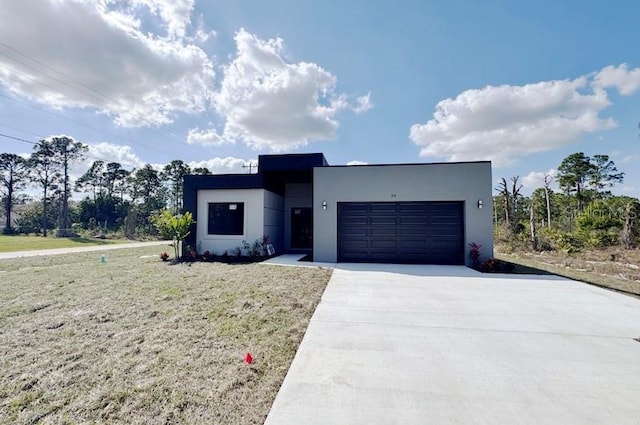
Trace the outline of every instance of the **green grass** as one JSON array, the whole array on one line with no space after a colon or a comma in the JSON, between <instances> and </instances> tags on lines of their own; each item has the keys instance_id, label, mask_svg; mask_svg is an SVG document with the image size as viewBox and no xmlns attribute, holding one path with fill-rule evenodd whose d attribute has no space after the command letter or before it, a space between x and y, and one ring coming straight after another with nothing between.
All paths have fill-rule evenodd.
<instances>
[{"instance_id":1,"label":"green grass","mask_svg":"<svg viewBox=\"0 0 640 425\"><path fill-rule=\"evenodd\" d=\"M87 253L0 260L0 423L23 424L48 423L102 423L117 424L168 423L263 424L331 274L329 269L269 266L261 264L231 265L216 263L173 264L159 260L159 247L110 250L108 263L99 263L94 253ZM248 350L256 360L250 366L242 360Z\"/></svg>"},{"instance_id":2,"label":"green grass","mask_svg":"<svg viewBox=\"0 0 640 425\"><path fill-rule=\"evenodd\" d=\"M44 237L40 236L10 235L0 235L0 252L7 252L61 248L75 247L91 245L101 245L119 243L127 243L127 240L107 240L78 237L74 238L60 238L53 236Z\"/></svg>"}]
</instances>

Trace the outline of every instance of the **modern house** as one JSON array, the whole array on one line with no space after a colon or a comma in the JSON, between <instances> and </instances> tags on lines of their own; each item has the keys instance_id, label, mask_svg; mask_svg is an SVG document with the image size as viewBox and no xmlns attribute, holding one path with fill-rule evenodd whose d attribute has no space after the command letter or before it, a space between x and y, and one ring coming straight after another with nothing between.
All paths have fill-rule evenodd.
<instances>
[{"instance_id":1,"label":"modern house","mask_svg":"<svg viewBox=\"0 0 640 425\"><path fill-rule=\"evenodd\" d=\"M485 161L476 162L330 166L322 153L308 154L260 155L256 174L190 175L184 178L184 209L193 213L196 222L186 242L201 252L207 250L216 254L231 253L246 242L250 244L264 236L268 237L276 253L293 252L312 254L314 261L440 264L469 264L469 243L482 244L481 254L484 259L493 255L491 162Z\"/></svg>"}]
</instances>

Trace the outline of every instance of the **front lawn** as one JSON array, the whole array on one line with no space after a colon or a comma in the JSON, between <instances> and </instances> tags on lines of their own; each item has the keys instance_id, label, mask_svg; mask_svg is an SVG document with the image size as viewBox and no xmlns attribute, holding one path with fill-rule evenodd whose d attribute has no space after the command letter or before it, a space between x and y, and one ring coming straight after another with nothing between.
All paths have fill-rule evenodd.
<instances>
[{"instance_id":1,"label":"front lawn","mask_svg":"<svg viewBox=\"0 0 640 425\"><path fill-rule=\"evenodd\" d=\"M127 243L127 240L114 240L85 238L81 237L71 238L61 238L53 236L44 237L40 236L10 235L0 235L0 252L7 252L61 248L75 247L91 245L100 245L118 243Z\"/></svg>"},{"instance_id":2,"label":"front lawn","mask_svg":"<svg viewBox=\"0 0 640 425\"><path fill-rule=\"evenodd\" d=\"M103 423L118 424L181 423L262 424L286 373L331 273L329 269L269 266L261 264L237 265L198 262L173 265L159 260L157 248L110 250L103 264L94 253L0 260L0 423ZM248 351L255 358L251 365L243 360Z\"/></svg>"}]
</instances>

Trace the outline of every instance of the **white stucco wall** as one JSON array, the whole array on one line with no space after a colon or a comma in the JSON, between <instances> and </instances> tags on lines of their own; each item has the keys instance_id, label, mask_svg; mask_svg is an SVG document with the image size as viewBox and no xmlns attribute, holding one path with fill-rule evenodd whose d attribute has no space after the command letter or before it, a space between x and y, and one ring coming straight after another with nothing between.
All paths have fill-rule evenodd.
<instances>
[{"instance_id":1,"label":"white stucco wall","mask_svg":"<svg viewBox=\"0 0 640 425\"><path fill-rule=\"evenodd\" d=\"M475 242L483 245L481 253L483 258L493 257L492 188L491 164L487 162L467 163L387 165L381 166L319 167L314 169L314 261L335 262L337 258L337 202L393 202L416 201L464 201L465 262L470 263L468 256L468 243ZM484 204L482 209L478 209L477 204L481 198ZM322 202L327 202L327 210L322 209Z\"/></svg>"},{"instance_id":2,"label":"white stucco wall","mask_svg":"<svg viewBox=\"0 0 640 425\"><path fill-rule=\"evenodd\" d=\"M262 237L264 233L264 221L265 189L244 189L240 190L198 190L198 220L196 224L197 230L196 242L199 254L207 250L216 254L222 254L225 250L230 253L238 247L242 247L242 241L245 240L251 244L257 239ZM208 235L208 204L212 202L244 202L244 235Z\"/></svg>"}]
</instances>

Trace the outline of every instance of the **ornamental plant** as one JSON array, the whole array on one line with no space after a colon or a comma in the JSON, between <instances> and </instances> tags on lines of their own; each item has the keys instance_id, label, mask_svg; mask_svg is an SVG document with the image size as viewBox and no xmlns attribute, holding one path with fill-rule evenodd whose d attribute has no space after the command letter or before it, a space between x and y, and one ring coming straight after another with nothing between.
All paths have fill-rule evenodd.
<instances>
[{"instance_id":1,"label":"ornamental plant","mask_svg":"<svg viewBox=\"0 0 640 425\"><path fill-rule=\"evenodd\" d=\"M469 253L469 256L472 262L474 268L478 269L480 262L480 256L482 245L474 242L470 243L469 244L470 249Z\"/></svg>"},{"instance_id":2,"label":"ornamental plant","mask_svg":"<svg viewBox=\"0 0 640 425\"><path fill-rule=\"evenodd\" d=\"M171 239L176 261L180 257L182 243L190 233L190 228L195 222L190 212L173 215L168 209L159 214L152 217L152 221L164 239Z\"/></svg>"}]
</instances>

